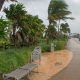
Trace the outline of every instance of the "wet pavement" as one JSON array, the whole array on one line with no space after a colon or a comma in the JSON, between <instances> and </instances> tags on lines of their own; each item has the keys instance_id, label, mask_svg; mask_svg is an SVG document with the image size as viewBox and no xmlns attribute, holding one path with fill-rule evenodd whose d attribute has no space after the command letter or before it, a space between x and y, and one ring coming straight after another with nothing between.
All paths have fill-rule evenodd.
<instances>
[{"instance_id":1,"label":"wet pavement","mask_svg":"<svg viewBox=\"0 0 80 80\"><path fill-rule=\"evenodd\" d=\"M68 41L68 42L67 46L69 50L73 52L73 58L71 62L68 66L69 67L67 67L59 73L49 79L50 80L80 80L80 43L78 39L73 39L75 38L71 39Z\"/></svg>"}]
</instances>

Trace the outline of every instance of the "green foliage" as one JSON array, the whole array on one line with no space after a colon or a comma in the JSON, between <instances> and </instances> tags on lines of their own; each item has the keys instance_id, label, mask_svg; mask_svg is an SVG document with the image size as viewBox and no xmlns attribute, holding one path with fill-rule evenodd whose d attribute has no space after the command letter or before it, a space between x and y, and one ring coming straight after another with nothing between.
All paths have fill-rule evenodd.
<instances>
[{"instance_id":1,"label":"green foliage","mask_svg":"<svg viewBox=\"0 0 80 80\"><path fill-rule=\"evenodd\" d=\"M42 20L37 17L39 16L26 15L25 21L23 25L24 25L23 28L23 30L27 36L31 38L35 38L35 40L38 36L38 38L42 36L45 28L45 25L44 25Z\"/></svg>"},{"instance_id":2,"label":"green foliage","mask_svg":"<svg viewBox=\"0 0 80 80\"><path fill-rule=\"evenodd\" d=\"M23 4L11 4L10 7L10 9L6 8L4 10L5 14L6 12L6 16L8 19L15 20L17 22L26 14L26 10L24 8Z\"/></svg>"},{"instance_id":3,"label":"green foliage","mask_svg":"<svg viewBox=\"0 0 80 80\"><path fill-rule=\"evenodd\" d=\"M55 44L54 45L54 50L57 51L55 50L60 50L65 49L67 42L67 38L64 38L60 39L56 39L51 41L50 40L48 44L47 41L44 39L39 42L40 47L41 45L42 51L43 52L50 52L51 43Z\"/></svg>"},{"instance_id":4,"label":"green foliage","mask_svg":"<svg viewBox=\"0 0 80 80\"><path fill-rule=\"evenodd\" d=\"M4 11L6 13L6 17L12 21L13 23L12 28L13 26L12 30L13 28L12 32L13 30L13 37L11 34L11 37L10 37L12 41L11 41L15 46L17 42L18 44L21 43L28 43L29 44L36 43L37 39L42 36L43 36L44 28L45 30L45 25L44 25L42 20L37 17L39 16L34 16L27 14L27 10L26 12L24 5L23 7L23 4L17 3L19 4L12 4L11 3L10 8L5 8ZM19 29L20 30L16 32L17 27Z\"/></svg>"},{"instance_id":5,"label":"green foliage","mask_svg":"<svg viewBox=\"0 0 80 80\"><path fill-rule=\"evenodd\" d=\"M0 53L0 72L7 73L8 73L16 69L17 68L18 68L24 65L25 64L27 64L29 62L31 53L32 53L33 47L28 47L30 48L25 48L17 49L19 48L13 49L1 50Z\"/></svg>"},{"instance_id":6,"label":"green foliage","mask_svg":"<svg viewBox=\"0 0 80 80\"><path fill-rule=\"evenodd\" d=\"M64 1L66 0L51 0L50 4L48 8L48 15L49 23L52 24L56 24L56 27L58 31L59 34L60 30L60 22L61 20L66 21L68 19L74 20L73 19L72 17L68 17L68 15L72 14L71 13L68 9L68 6L66 2Z\"/></svg>"},{"instance_id":7,"label":"green foliage","mask_svg":"<svg viewBox=\"0 0 80 80\"><path fill-rule=\"evenodd\" d=\"M30 56L34 48L34 46L31 46L27 48L16 48L4 50L0 50L0 72L4 73L8 73L24 65L25 64L27 64L30 60ZM65 48L67 41L66 39L63 39L59 40L55 40L52 42L56 45L54 49L57 50L61 50ZM41 41L40 41L38 45L41 46L42 50L42 52L50 52L50 45L51 47L50 42L48 45L46 41L47 40L43 40Z\"/></svg>"},{"instance_id":8,"label":"green foliage","mask_svg":"<svg viewBox=\"0 0 80 80\"><path fill-rule=\"evenodd\" d=\"M12 27L11 31L9 35L10 35L9 38L10 36L10 40L12 44L17 45L18 44L19 46L20 41L24 42L23 41L25 42L25 38L24 34L22 30L22 24L27 13L25 9L24 8L23 4L18 4L20 3L16 4L12 4L11 3L10 8L5 8L4 11L6 13L6 17L11 21L12 21ZM16 32L17 27L19 30ZM13 33L13 34L12 35L12 33Z\"/></svg>"},{"instance_id":9,"label":"green foliage","mask_svg":"<svg viewBox=\"0 0 80 80\"><path fill-rule=\"evenodd\" d=\"M41 46L42 48L42 52L50 52L50 45L46 44Z\"/></svg>"},{"instance_id":10,"label":"green foliage","mask_svg":"<svg viewBox=\"0 0 80 80\"><path fill-rule=\"evenodd\" d=\"M66 17L68 15L72 12L68 11L68 6L64 0L51 0L48 10L48 13L50 19L52 19L50 17L52 17L53 20L56 21L62 19L63 21Z\"/></svg>"},{"instance_id":11,"label":"green foliage","mask_svg":"<svg viewBox=\"0 0 80 80\"><path fill-rule=\"evenodd\" d=\"M9 43L9 36L8 38L9 34L9 30L11 23L10 21L2 19L0 19L0 44Z\"/></svg>"},{"instance_id":12,"label":"green foliage","mask_svg":"<svg viewBox=\"0 0 80 80\"><path fill-rule=\"evenodd\" d=\"M57 33L56 29L54 25L49 25L47 30L46 31L46 35L47 39L52 40L56 39Z\"/></svg>"},{"instance_id":13,"label":"green foliage","mask_svg":"<svg viewBox=\"0 0 80 80\"><path fill-rule=\"evenodd\" d=\"M70 33L70 29L68 23L63 24L62 22L61 27L61 32L66 33Z\"/></svg>"},{"instance_id":14,"label":"green foliage","mask_svg":"<svg viewBox=\"0 0 80 80\"><path fill-rule=\"evenodd\" d=\"M67 40L63 39L65 40L58 40L54 41L55 47L54 49L57 50L61 50L65 49L67 42Z\"/></svg>"},{"instance_id":15,"label":"green foliage","mask_svg":"<svg viewBox=\"0 0 80 80\"><path fill-rule=\"evenodd\" d=\"M8 23L6 23L8 22L3 20L3 19L0 19L0 38L4 38L5 34L5 28L6 28Z\"/></svg>"},{"instance_id":16,"label":"green foliage","mask_svg":"<svg viewBox=\"0 0 80 80\"><path fill-rule=\"evenodd\" d=\"M50 46L51 45L47 44L48 43L44 40L38 44L41 46L42 52L50 52Z\"/></svg>"}]
</instances>

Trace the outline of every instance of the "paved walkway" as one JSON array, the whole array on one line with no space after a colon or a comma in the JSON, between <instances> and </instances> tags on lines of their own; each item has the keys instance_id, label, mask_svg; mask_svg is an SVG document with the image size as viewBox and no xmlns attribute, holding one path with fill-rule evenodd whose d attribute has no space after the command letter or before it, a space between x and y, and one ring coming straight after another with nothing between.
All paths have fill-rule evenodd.
<instances>
[{"instance_id":1,"label":"paved walkway","mask_svg":"<svg viewBox=\"0 0 80 80\"><path fill-rule=\"evenodd\" d=\"M73 56L74 54L72 61L68 67L67 67L62 71L61 72L54 76L50 79L48 80L80 80L80 41L79 43L78 39L70 39L68 43L68 49L73 52Z\"/></svg>"},{"instance_id":2,"label":"paved walkway","mask_svg":"<svg viewBox=\"0 0 80 80\"><path fill-rule=\"evenodd\" d=\"M44 53L41 58L40 65L38 60L38 62L36 61L35 61L38 65L38 73L31 73L31 75L29 77L30 80L49 80L47 79L52 78L50 77L56 74L62 70L68 65L69 65L69 64L71 61L73 56L71 52L68 50L62 50L60 51L51 52L47 53ZM55 63L60 63L60 65L58 64Z\"/></svg>"}]
</instances>

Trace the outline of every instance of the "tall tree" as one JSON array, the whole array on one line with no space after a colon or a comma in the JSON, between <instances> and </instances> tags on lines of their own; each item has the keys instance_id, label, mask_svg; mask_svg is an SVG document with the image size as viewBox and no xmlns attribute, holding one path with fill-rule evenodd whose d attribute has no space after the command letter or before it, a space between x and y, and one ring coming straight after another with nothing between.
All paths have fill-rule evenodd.
<instances>
[{"instance_id":1,"label":"tall tree","mask_svg":"<svg viewBox=\"0 0 80 80\"><path fill-rule=\"evenodd\" d=\"M10 8L5 8L4 11L6 13L6 17L13 22L13 23L12 27L13 25L13 30L11 34L11 35L13 39L12 39L14 44L16 44L16 38L17 40L16 33L17 30L20 31L22 27L22 21L24 18L24 17L26 14L27 13L25 9L24 8L23 4L12 4L11 3Z\"/></svg>"},{"instance_id":2,"label":"tall tree","mask_svg":"<svg viewBox=\"0 0 80 80\"><path fill-rule=\"evenodd\" d=\"M43 36L44 28L45 30L45 25L44 25L42 20L37 17L39 16L34 16L27 14L29 15L26 15L25 21L23 23L23 30L27 36L29 40L28 39L29 42L27 43L31 42L32 43L36 43L37 42L39 38Z\"/></svg>"},{"instance_id":3,"label":"tall tree","mask_svg":"<svg viewBox=\"0 0 80 80\"><path fill-rule=\"evenodd\" d=\"M70 14L72 13L68 10L68 6L67 3L63 0L51 0L48 10L48 15L49 23L52 24L56 23L57 29L58 27L58 33L60 30L60 22L61 20L65 21L67 19L74 19L72 17L68 17L69 13Z\"/></svg>"},{"instance_id":4,"label":"tall tree","mask_svg":"<svg viewBox=\"0 0 80 80\"><path fill-rule=\"evenodd\" d=\"M49 25L46 31L46 35L48 43L50 40L52 40L56 39L57 33L55 26L56 25Z\"/></svg>"},{"instance_id":5,"label":"tall tree","mask_svg":"<svg viewBox=\"0 0 80 80\"><path fill-rule=\"evenodd\" d=\"M25 43L23 42L32 42L32 43L37 41L37 38L43 35L43 32L45 27L42 20L37 17L39 16L34 16L27 14L27 11L25 10L23 5L21 4L12 4L11 3L10 8L5 8L4 11L6 13L6 17L13 22L13 30L11 35L13 35L11 37L12 41L14 44L19 43L17 41Z\"/></svg>"}]
</instances>

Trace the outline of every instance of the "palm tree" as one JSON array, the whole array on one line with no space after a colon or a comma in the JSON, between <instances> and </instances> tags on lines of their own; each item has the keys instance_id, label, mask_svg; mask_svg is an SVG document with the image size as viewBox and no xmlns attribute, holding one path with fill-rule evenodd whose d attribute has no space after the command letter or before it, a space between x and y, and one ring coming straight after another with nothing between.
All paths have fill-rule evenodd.
<instances>
[{"instance_id":1,"label":"palm tree","mask_svg":"<svg viewBox=\"0 0 80 80\"><path fill-rule=\"evenodd\" d=\"M49 40L53 40L56 39L57 33L56 29L54 25L49 25L46 31L46 36L49 43Z\"/></svg>"},{"instance_id":2,"label":"palm tree","mask_svg":"<svg viewBox=\"0 0 80 80\"><path fill-rule=\"evenodd\" d=\"M29 40L28 44L29 42L33 43L37 42L39 38L43 36L44 28L45 30L45 25L44 25L42 20L37 17L39 16L33 16L28 14L27 16L26 14L26 17L23 25L24 25L23 29L28 38L28 42Z\"/></svg>"},{"instance_id":3,"label":"palm tree","mask_svg":"<svg viewBox=\"0 0 80 80\"><path fill-rule=\"evenodd\" d=\"M48 15L49 23L52 24L56 23L58 25L56 25L58 29L58 33L60 30L60 21L63 20L65 21L67 19L74 19L72 17L68 17L66 16L72 13L68 10L68 6L64 0L51 0L48 10Z\"/></svg>"},{"instance_id":4,"label":"palm tree","mask_svg":"<svg viewBox=\"0 0 80 80\"><path fill-rule=\"evenodd\" d=\"M0 0L0 11L2 7L5 1L5 0ZM15 0L10 0L11 1L17 1ZM7 2L8 0L6 0Z\"/></svg>"},{"instance_id":5,"label":"palm tree","mask_svg":"<svg viewBox=\"0 0 80 80\"><path fill-rule=\"evenodd\" d=\"M70 29L68 23L64 23L66 24L62 23L61 26L61 27L60 31L65 35L70 34Z\"/></svg>"},{"instance_id":6,"label":"palm tree","mask_svg":"<svg viewBox=\"0 0 80 80\"><path fill-rule=\"evenodd\" d=\"M24 17L26 14L27 13L25 9L24 8L23 4L11 4L9 9L7 8L4 9L5 14L6 12L6 17L13 22L13 26L12 24L13 28L13 32L12 30L11 35L13 39L12 38L14 45L16 43L16 39L19 37L16 37L16 32L17 28L19 32L20 31L22 27L22 21L24 18Z\"/></svg>"},{"instance_id":7,"label":"palm tree","mask_svg":"<svg viewBox=\"0 0 80 80\"><path fill-rule=\"evenodd\" d=\"M16 43L19 43L16 41L23 42L21 43L28 42L26 43L32 42L32 43L36 42L39 37L43 35L43 32L45 27L42 20L37 17L39 16L34 16L27 14L27 11L25 10L23 5L21 4L11 4L9 9L7 8L4 9L5 14L6 12L6 17L13 22L13 30L11 36L11 40L16 46ZM15 31L18 30L17 32Z\"/></svg>"}]
</instances>

